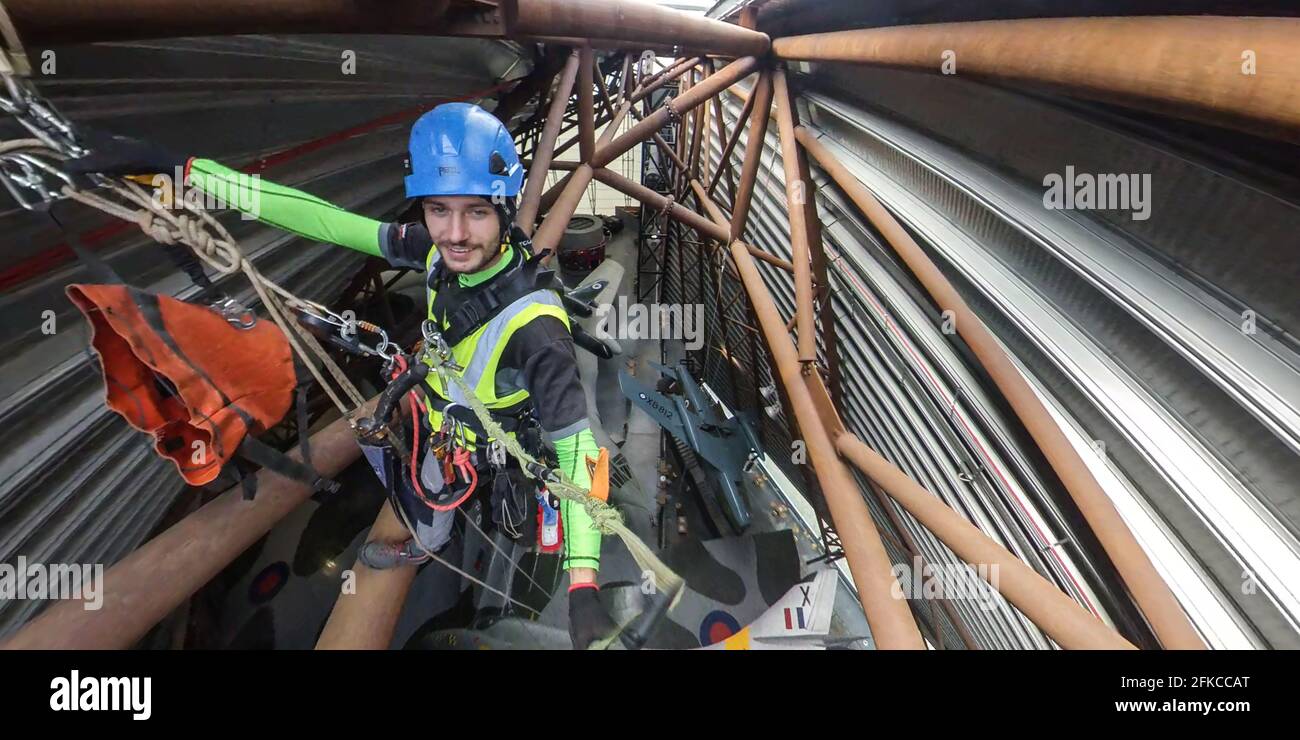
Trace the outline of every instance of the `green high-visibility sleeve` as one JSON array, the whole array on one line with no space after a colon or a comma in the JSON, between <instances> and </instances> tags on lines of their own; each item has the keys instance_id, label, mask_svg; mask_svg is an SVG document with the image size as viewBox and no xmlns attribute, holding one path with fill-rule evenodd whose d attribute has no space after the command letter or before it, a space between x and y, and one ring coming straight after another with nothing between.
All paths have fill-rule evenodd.
<instances>
[{"instance_id":1,"label":"green high-visibility sleeve","mask_svg":"<svg viewBox=\"0 0 1300 740\"><path fill-rule=\"evenodd\" d=\"M563 566L565 570L575 567L599 568L601 536L583 506L579 503L561 499L561 507L565 544L565 556ZM559 467L574 484L583 489L590 489L591 481L585 460L588 456L594 459L599 455L599 448L590 429L586 428L577 433L554 440Z\"/></svg>"},{"instance_id":2,"label":"green high-visibility sleeve","mask_svg":"<svg viewBox=\"0 0 1300 740\"><path fill-rule=\"evenodd\" d=\"M208 159L195 159L190 162L188 173L190 185L223 201L226 205L249 215L262 222L313 240L336 244L378 257L383 257L379 241L382 222L349 212L338 206L308 193L266 181L259 176L242 173Z\"/></svg>"}]
</instances>

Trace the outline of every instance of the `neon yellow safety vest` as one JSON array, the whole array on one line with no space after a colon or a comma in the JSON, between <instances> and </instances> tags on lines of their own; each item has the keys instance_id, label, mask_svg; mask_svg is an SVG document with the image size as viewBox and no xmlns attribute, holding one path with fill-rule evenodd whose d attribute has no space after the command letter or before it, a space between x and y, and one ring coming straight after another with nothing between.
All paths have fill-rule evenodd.
<instances>
[{"instance_id":1,"label":"neon yellow safety vest","mask_svg":"<svg viewBox=\"0 0 1300 740\"><path fill-rule=\"evenodd\" d=\"M529 392L497 377L499 363L506 346L515 331L541 316L553 316L570 328L570 320L559 296L552 290L536 290L517 299L451 348L454 361L463 368L460 375L489 410L501 410L514 407L529 398ZM443 389L442 378L435 372L430 372L426 381L434 394L454 404L469 405L458 383ZM426 275L433 275L441 256L436 248L430 249L426 262ZM436 431L442 427L444 413L431 407L428 416L432 429ZM436 291L429 287L427 315L430 320L437 321L433 314ZM471 443L476 438L470 430L467 437ZM439 323L442 330L447 328L445 323Z\"/></svg>"}]
</instances>

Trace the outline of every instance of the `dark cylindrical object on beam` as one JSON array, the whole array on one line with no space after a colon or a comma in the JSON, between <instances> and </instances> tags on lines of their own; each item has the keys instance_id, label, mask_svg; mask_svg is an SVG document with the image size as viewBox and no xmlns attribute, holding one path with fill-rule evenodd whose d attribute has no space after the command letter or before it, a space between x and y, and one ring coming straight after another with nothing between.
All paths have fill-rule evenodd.
<instances>
[{"instance_id":1,"label":"dark cylindrical object on beam","mask_svg":"<svg viewBox=\"0 0 1300 740\"><path fill-rule=\"evenodd\" d=\"M371 569L358 559L351 567L355 578L352 588L340 594L318 639L316 650L385 650L391 645L397 622L418 569L415 564L380 570ZM389 503L385 502L367 536L366 540L399 544L410 538L410 534Z\"/></svg>"}]
</instances>

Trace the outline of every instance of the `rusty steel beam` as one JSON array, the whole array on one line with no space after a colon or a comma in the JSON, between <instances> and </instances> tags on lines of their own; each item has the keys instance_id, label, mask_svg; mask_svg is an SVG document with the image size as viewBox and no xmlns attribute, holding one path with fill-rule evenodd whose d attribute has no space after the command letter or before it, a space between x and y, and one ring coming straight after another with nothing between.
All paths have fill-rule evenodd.
<instances>
[{"instance_id":1,"label":"rusty steel beam","mask_svg":"<svg viewBox=\"0 0 1300 740\"><path fill-rule=\"evenodd\" d=\"M1 644L0 649L129 649L144 635L313 494L306 484L264 470L257 472L257 494L253 501L244 500L242 487L236 485L106 569L100 588L102 604L99 610L85 610L82 600L56 601ZM342 417L310 436L311 463L324 477L336 476L361 455L348 421ZM286 454L300 461L302 452L297 448ZM360 413L368 413L373 407L374 399Z\"/></svg>"},{"instance_id":2,"label":"rusty steel beam","mask_svg":"<svg viewBox=\"0 0 1300 740\"><path fill-rule=\"evenodd\" d=\"M381 13L366 3L331 0L288 0L281 2L253 2L246 0L73 0L4 0L4 4L23 42L28 45L114 41L136 39L243 34L301 33L362 33L439 35L445 27L444 17L451 0L395 0L385 3Z\"/></svg>"},{"instance_id":3,"label":"rusty steel beam","mask_svg":"<svg viewBox=\"0 0 1300 740\"><path fill-rule=\"evenodd\" d=\"M679 171L686 168L686 165L676 150L669 146L660 133L656 132L652 135L652 139L658 146L673 162Z\"/></svg>"},{"instance_id":4,"label":"rusty steel beam","mask_svg":"<svg viewBox=\"0 0 1300 740\"><path fill-rule=\"evenodd\" d=\"M703 129L703 137L701 149L703 155L695 165L697 169L696 177L706 180L710 178L711 164L709 154L711 147L713 135L712 116L712 110L717 107L721 95L716 95L711 98L712 106L706 104L697 109L701 114L701 125ZM709 65L710 73L717 71L711 59Z\"/></svg>"},{"instance_id":5,"label":"rusty steel beam","mask_svg":"<svg viewBox=\"0 0 1300 740\"><path fill-rule=\"evenodd\" d=\"M600 138L596 143L597 149L606 145L616 136L623 121L633 108L633 104L629 101L621 104L617 112L609 123L606 124Z\"/></svg>"},{"instance_id":6,"label":"rusty steel beam","mask_svg":"<svg viewBox=\"0 0 1300 740\"><path fill-rule=\"evenodd\" d=\"M701 182L693 179L690 184L701 204L713 222L729 230L729 220L721 208L705 191ZM793 265L788 261L761 250L752 245L746 244L746 248L752 256L766 263L792 273L794 269Z\"/></svg>"},{"instance_id":7,"label":"rusty steel beam","mask_svg":"<svg viewBox=\"0 0 1300 740\"><path fill-rule=\"evenodd\" d=\"M677 64L665 71L644 81L640 87L631 94L632 102L638 102L654 91L684 74L703 58L693 57Z\"/></svg>"},{"instance_id":8,"label":"rusty steel beam","mask_svg":"<svg viewBox=\"0 0 1300 740\"><path fill-rule=\"evenodd\" d=\"M677 46L736 57L766 55L772 45L766 34L642 0L502 0L506 28L512 34L537 34L618 39L649 45Z\"/></svg>"},{"instance_id":9,"label":"rusty steel beam","mask_svg":"<svg viewBox=\"0 0 1300 740\"><path fill-rule=\"evenodd\" d=\"M581 161L590 161L595 151L595 139L594 76L594 54L590 47L585 46L579 49L579 63L577 87L579 132L578 136Z\"/></svg>"},{"instance_id":10,"label":"rusty steel beam","mask_svg":"<svg viewBox=\"0 0 1300 740\"><path fill-rule=\"evenodd\" d=\"M773 43L775 55L787 59L850 62L905 67L941 73L944 61L949 59L958 75L1055 86L1077 94L1300 141L1300 19L1211 16L1157 16L1153 17L1093 17L1002 20L864 29L781 38ZM1246 74L1247 50L1258 64Z\"/></svg>"},{"instance_id":11,"label":"rusty steel beam","mask_svg":"<svg viewBox=\"0 0 1300 740\"><path fill-rule=\"evenodd\" d=\"M733 203L731 229L732 241L740 240L744 233L763 151L773 94L773 89L770 72L764 70L751 94L756 100L750 119L746 155L742 169L741 178Z\"/></svg>"},{"instance_id":12,"label":"rusty steel beam","mask_svg":"<svg viewBox=\"0 0 1300 740\"><path fill-rule=\"evenodd\" d=\"M805 183L804 217L810 255L814 292L820 302L818 314L821 320L821 337L826 348L828 380L833 397L840 398L842 382L836 337L835 318L826 259L821 234L821 226L814 197L807 194L813 185L807 157L802 155L797 158L799 181ZM742 99L745 111L751 111L756 96L732 88L727 91ZM793 96L791 96L791 114L794 126L799 126L797 108L793 104ZM774 101L768 117L779 121L778 109L782 107ZM811 356L815 356L815 337ZM716 180L712 185L716 187Z\"/></svg>"},{"instance_id":13,"label":"rusty steel beam","mask_svg":"<svg viewBox=\"0 0 1300 740\"><path fill-rule=\"evenodd\" d=\"M553 153L553 157L562 154L580 142L580 136L575 136L557 147ZM603 116L596 119L595 126L599 127L608 123L610 119ZM561 136L577 128L580 124L574 123L561 131Z\"/></svg>"},{"instance_id":14,"label":"rusty steel beam","mask_svg":"<svg viewBox=\"0 0 1300 740\"><path fill-rule=\"evenodd\" d=\"M710 185L714 182L719 180L723 169L726 170L729 186L729 192L734 193L734 168L725 148L729 141L729 137L726 126L722 96L718 95L713 98L714 108L714 116L716 125L718 141L723 147L723 155L720 160L717 172L708 178ZM744 121L744 115L739 119ZM706 187L707 192L713 192Z\"/></svg>"},{"instance_id":15,"label":"rusty steel beam","mask_svg":"<svg viewBox=\"0 0 1300 740\"><path fill-rule=\"evenodd\" d=\"M837 454L833 442L816 411L813 399L804 381L800 363L773 298L745 245L738 240L730 244L731 253L790 402L817 478L820 483L874 639L881 649L925 649L925 645L905 599L894 595L901 592L891 570L892 565L863 496L851 474Z\"/></svg>"},{"instance_id":16,"label":"rusty steel beam","mask_svg":"<svg viewBox=\"0 0 1300 740\"><path fill-rule=\"evenodd\" d=\"M680 59L674 64L670 66L665 64L659 60L658 55L656 55L653 62L661 67L658 71L654 71L647 74L643 74L638 71L636 75L636 84L628 89L628 95L630 96L647 86L653 84L672 69L682 65L686 62L686 59ZM641 66L639 62L633 66L639 70Z\"/></svg>"},{"instance_id":17,"label":"rusty steel beam","mask_svg":"<svg viewBox=\"0 0 1300 740\"><path fill-rule=\"evenodd\" d=\"M773 92L776 103L779 135L783 163L794 270L795 296L795 314L799 359L807 372L816 361L816 342L811 259L806 204L809 197L810 184L801 179L800 162L802 155L794 135L793 99L789 91L784 70L779 67L773 70Z\"/></svg>"},{"instance_id":18,"label":"rusty steel beam","mask_svg":"<svg viewBox=\"0 0 1300 740\"><path fill-rule=\"evenodd\" d=\"M827 147L801 126L794 131L799 142L856 205L902 259L941 309L954 311L956 329L992 379L1042 451L1122 577L1141 610L1165 648L1198 649L1206 647L1170 589L1065 434L990 331L911 236L865 186L844 167Z\"/></svg>"},{"instance_id":19,"label":"rusty steel beam","mask_svg":"<svg viewBox=\"0 0 1300 740\"><path fill-rule=\"evenodd\" d=\"M620 105L627 100L629 92L631 89L632 61L632 54L628 53L624 55L624 60L619 80L619 89L615 98Z\"/></svg>"},{"instance_id":20,"label":"rusty steel beam","mask_svg":"<svg viewBox=\"0 0 1300 740\"><path fill-rule=\"evenodd\" d=\"M989 567L975 568L977 573L1057 643L1068 649L1136 649L1132 644L1003 547L911 479L902 471L849 432L835 439L836 448L965 562Z\"/></svg>"},{"instance_id":21,"label":"rusty steel beam","mask_svg":"<svg viewBox=\"0 0 1300 740\"><path fill-rule=\"evenodd\" d=\"M755 98L752 94L745 96L738 92L733 90L733 94L741 96L744 102L735 127L722 152L722 159L726 161L730 172L731 168L731 156L742 134L746 130L745 122L752 114ZM708 186L707 191L712 195L720 180L716 173L713 179ZM736 193L734 175L729 177L730 192L734 197Z\"/></svg>"},{"instance_id":22,"label":"rusty steel beam","mask_svg":"<svg viewBox=\"0 0 1300 740\"><path fill-rule=\"evenodd\" d=\"M339 595L316 644L317 650L385 650L389 648L397 622L418 569L413 563L385 570L372 570L358 559L352 566L354 588ZM381 541L399 544L410 538L410 533L394 513L391 505L385 501L367 537L367 541Z\"/></svg>"},{"instance_id":23,"label":"rusty steel beam","mask_svg":"<svg viewBox=\"0 0 1300 740\"><path fill-rule=\"evenodd\" d=\"M720 241L727 239L727 231L725 227L688 208L677 201L661 194L610 170L602 168L594 172L595 179L641 202L651 209L657 211L665 211L667 216L697 231L708 238Z\"/></svg>"},{"instance_id":24,"label":"rusty steel beam","mask_svg":"<svg viewBox=\"0 0 1300 740\"><path fill-rule=\"evenodd\" d=\"M685 188L684 184L688 178L687 169L689 130L693 115L685 114L676 122L677 134L675 139L676 155L676 161L683 163L674 171L674 181L671 189L675 197L679 200L684 198ZM694 80L697 68L693 67L682 79L678 92L678 96L686 95L694 85Z\"/></svg>"},{"instance_id":25,"label":"rusty steel beam","mask_svg":"<svg viewBox=\"0 0 1300 740\"><path fill-rule=\"evenodd\" d=\"M581 163L569 160L561 161L552 160L549 165L549 171L571 171L577 168ZM531 166L536 160L524 158L523 163L527 166Z\"/></svg>"},{"instance_id":26,"label":"rusty steel beam","mask_svg":"<svg viewBox=\"0 0 1300 740\"><path fill-rule=\"evenodd\" d=\"M715 223L728 229L728 235L730 223L726 215L718 204L710 197L707 194L700 182L696 179L692 179L690 184L697 198L709 216Z\"/></svg>"},{"instance_id":27,"label":"rusty steel beam","mask_svg":"<svg viewBox=\"0 0 1300 740\"><path fill-rule=\"evenodd\" d=\"M595 87L602 108L607 116L612 117L615 115L615 108L610 98L608 89L607 89L604 76L599 66L598 60L593 55L593 79L595 83Z\"/></svg>"},{"instance_id":28,"label":"rusty steel beam","mask_svg":"<svg viewBox=\"0 0 1300 740\"><path fill-rule=\"evenodd\" d=\"M879 485L870 485L870 491L900 536L895 541L895 545L909 554L914 562L920 562L923 574L929 566L926 558L919 547L914 537L901 518L896 508L890 501ZM954 607L951 598L936 598L940 606L944 611L965 647L972 650L982 649L976 641L963 619ZM943 649L942 640L943 634L941 630L935 629L936 639L940 641L936 648ZM833 438L838 438L833 430L828 429Z\"/></svg>"},{"instance_id":29,"label":"rusty steel beam","mask_svg":"<svg viewBox=\"0 0 1300 740\"><path fill-rule=\"evenodd\" d=\"M553 254L558 248L560 239L594 177L595 168L589 163L584 163L566 176L565 187L558 194L533 238L534 251L539 252L550 249Z\"/></svg>"},{"instance_id":30,"label":"rusty steel beam","mask_svg":"<svg viewBox=\"0 0 1300 740\"><path fill-rule=\"evenodd\" d=\"M802 150L799 159L799 177L806 185L807 195L804 206L812 268L812 275L818 301L820 324L819 329L826 356L827 380L832 397L837 400L842 398L842 380L840 367L836 323L828 264L822 236L822 226L817 208L814 183L812 179L809 159ZM795 124L799 123L797 108L792 108Z\"/></svg>"},{"instance_id":31,"label":"rusty steel beam","mask_svg":"<svg viewBox=\"0 0 1300 740\"><path fill-rule=\"evenodd\" d=\"M790 262L748 244L745 244L747 251L754 257L759 260L788 272L793 272L793 267Z\"/></svg>"},{"instance_id":32,"label":"rusty steel beam","mask_svg":"<svg viewBox=\"0 0 1300 740\"><path fill-rule=\"evenodd\" d=\"M709 109L709 105L699 105L693 112L691 119L691 137L689 154L687 158L689 165L688 169L683 173L686 178L693 179L698 178L700 159L700 154L703 144L703 133L707 126L707 113ZM692 85L697 84L693 78L695 73L692 73ZM709 72L713 72L710 61ZM710 97L716 100L716 95Z\"/></svg>"},{"instance_id":33,"label":"rusty steel beam","mask_svg":"<svg viewBox=\"0 0 1300 740\"><path fill-rule=\"evenodd\" d=\"M533 232L540 199L553 156L556 142L576 79L582 54L575 50L568 58L553 96L540 140L534 150L533 162L529 170L516 220L517 225L529 235Z\"/></svg>"},{"instance_id":34,"label":"rusty steel beam","mask_svg":"<svg viewBox=\"0 0 1300 740\"><path fill-rule=\"evenodd\" d=\"M639 122L625 133L597 150L591 161L575 170L534 237L534 250L556 249L559 239L593 177L595 169L603 167L650 136L673 118L678 118L750 73L759 63L754 57L744 57L733 62L709 77L686 93L667 103Z\"/></svg>"},{"instance_id":35,"label":"rusty steel beam","mask_svg":"<svg viewBox=\"0 0 1300 740\"><path fill-rule=\"evenodd\" d=\"M711 199L704 201L705 207L709 212L709 219L684 206L680 202L663 195L610 170L602 169L594 172L595 179L635 199L655 211L665 211L667 216L718 242L724 242L729 233L728 221ZM794 270L789 262L750 245L746 245L748 252L757 259L790 272ZM703 188L698 181L691 181L697 193Z\"/></svg>"},{"instance_id":36,"label":"rusty steel beam","mask_svg":"<svg viewBox=\"0 0 1300 740\"><path fill-rule=\"evenodd\" d=\"M540 214L547 214L553 207L560 195L571 181L573 176L573 171L570 171L545 192L540 199L538 208ZM583 165L579 164L574 170L575 171Z\"/></svg>"}]
</instances>

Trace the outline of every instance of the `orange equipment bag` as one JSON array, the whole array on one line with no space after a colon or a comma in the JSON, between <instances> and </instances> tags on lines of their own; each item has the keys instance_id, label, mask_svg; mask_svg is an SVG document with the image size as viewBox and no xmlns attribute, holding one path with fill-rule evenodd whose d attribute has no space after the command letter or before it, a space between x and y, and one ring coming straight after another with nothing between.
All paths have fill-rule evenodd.
<instances>
[{"instance_id":1,"label":"orange equipment bag","mask_svg":"<svg viewBox=\"0 0 1300 740\"><path fill-rule=\"evenodd\" d=\"M105 382L107 406L136 428L153 436L155 452L172 462L188 485L201 486L212 482L236 456L322 490L336 490L338 485L322 478L304 462L293 459L254 438L280 422L289 409L299 384L292 351L282 331L273 322L259 321L249 328L238 328L213 309L126 286L74 284L65 291L93 327L92 345L99 357ZM246 499L253 496L252 476L244 477ZM304 421L303 397L300 393L299 423ZM306 424L298 432L305 443Z\"/></svg>"}]
</instances>

